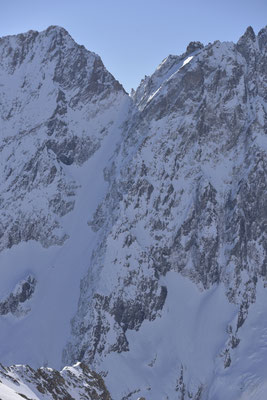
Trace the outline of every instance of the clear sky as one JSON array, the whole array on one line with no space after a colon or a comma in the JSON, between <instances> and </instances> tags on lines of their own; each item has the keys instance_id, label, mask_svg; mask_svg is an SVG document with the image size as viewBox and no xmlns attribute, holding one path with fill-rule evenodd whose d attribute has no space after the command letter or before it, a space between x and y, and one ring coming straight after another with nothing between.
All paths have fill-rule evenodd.
<instances>
[{"instance_id":1,"label":"clear sky","mask_svg":"<svg viewBox=\"0 0 267 400\"><path fill-rule=\"evenodd\" d=\"M64 27L79 44L83 44L86 48L99 54L108 70L122 83L127 91L136 87L145 74L150 75L161 61L169 54L179 54L183 53L188 43L197 39L205 44L216 40L236 41L244 32L247 26L251 25L256 33L267 24L267 0L0 0L0 36L19 33L31 30L44 30L50 25L59 25Z\"/></svg>"}]
</instances>

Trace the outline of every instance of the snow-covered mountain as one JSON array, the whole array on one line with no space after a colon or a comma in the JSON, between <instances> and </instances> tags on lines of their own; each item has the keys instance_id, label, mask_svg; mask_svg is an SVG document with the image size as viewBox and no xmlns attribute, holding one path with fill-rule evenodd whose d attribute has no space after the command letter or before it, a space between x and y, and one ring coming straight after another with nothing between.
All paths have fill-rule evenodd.
<instances>
[{"instance_id":1,"label":"snow-covered mountain","mask_svg":"<svg viewBox=\"0 0 267 400\"><path fill-rule=\"evenodd\" d=\"M49 366L59 369L61 365L61 353L70 329L69 322L76 310L79 296L80 280L89 266L95 235L86 223L108 189L103 176L103 169L120 139L122 132L120 125L126 118L131 101L119 83L108 73L99 57L76 44L64 29L52 26L43 32L31 32L21 35L2 38L0 44L0 64L1 188L0 194L1 210L0 224L1 272L0 288L1 302L0 341L6 345L1 348L1 361L6 364L15 363L31 363L36 367L49 362ZM20 299L16 294L30 278L31 288Z\"/></svg>"},{"instance_id":2,"label":"snow-covered mountain","mask_svg":"<svg viewBox=\"0 0 267 400\"><path fill-rule=\"evenodd\" d=\"M46 364L56 369L82 360L103 376L113 399L135 399L142 396L149 400L178 399L211 400L264 399L267 388L267 370L265 361L267 354L267 288L266 225L267 27L256 35L250 27L236 44L216 42L205 46L198 42L190 43L183 55L166 57L151 77L146 77L130 97L104 67L99 57L76 44L63 28L51 27L44 31L2 38L0 42L1 205L0 302L0 361L5 364L21 363L37 367Z\"/></svg>"},{"instance_id":3,"label":"snow-covered mountain","mask_svg":"<svg viewBox=\"0 0 267 400\"><path fill-rule=\"evenodd\" d=\"M27 365L20 365L9 367L5 367L0 364L0 396L1 400L21 400L22 398L28 400L112 400L100 375L93 372L83 363L78 363L72 367L66 367L60 372L52 369L43 367L36 370Z\"/></svg>"}]
</instances>

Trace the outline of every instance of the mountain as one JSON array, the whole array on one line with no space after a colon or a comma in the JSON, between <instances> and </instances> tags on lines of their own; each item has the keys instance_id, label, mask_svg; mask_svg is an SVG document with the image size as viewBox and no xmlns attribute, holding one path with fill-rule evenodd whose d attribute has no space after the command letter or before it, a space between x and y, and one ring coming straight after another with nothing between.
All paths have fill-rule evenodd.
<instances>
[{"instance_id":1,"label":"mountain","mask_svg":"<svg viewBox=\"0 0 267 400\"><path fill-rule=\"evenodd\" d=\"M43 367L35 370L28 366L19 365L10 367L4 367L0 364L0 375L1 379L0 388L0 395L2 400L19 400L23 399L30 400L48 399L55 400L111 400L110 396L103 382L103 379L97 374L91 371L85 364L78 363L72 367L65 367L61 372L48 368Z\"/></svg>"},{"instance_id":2,"label":"mountain","mask_svg":"<svg viewBox=\"0 0 267 400\"><path fill-rule=\"evenodd\" d=\"M0 359L4 364L21 363L39 367L45 364L57 369L81 361L103 376L113 399L153 399L210 400L265 399L267 385L265 360L267 355L266 274L266 148L267 26L256 35L250 26L237 43L217 41L206 46L192 41L181 56L168 56L150 77L146 77L130 96L105 68L98 56L75 43L63 28L51 27L45 31L1 38L0 46L1 153L1 224L0 339L5 345L0 352Z\"/></svg>"},{"instance_id":3,"label":"mountain","mask_svg":"<svg viewBox=\"0 0 267 400\"><path fill-rule=\"evenodd\" d=\"M61 354L69 329L69 322L77 307L80 280L89 266L89 258L95 235L88 226L86 222L107 190L102 171L122 134L120 125L126 118L131 101L121 86L105 68L99 56L76 44L63 28L51 27L40 33L31 31L25 34L1 38L0 44L1 162L1 192L0 242L1 254L0 311L2 316L0 324L0 341L6 345L1 349L1 362L8 364L17 362L38 367L49 361L50 366L59 369L61 365Z\"/></svg>"}]
</instances>

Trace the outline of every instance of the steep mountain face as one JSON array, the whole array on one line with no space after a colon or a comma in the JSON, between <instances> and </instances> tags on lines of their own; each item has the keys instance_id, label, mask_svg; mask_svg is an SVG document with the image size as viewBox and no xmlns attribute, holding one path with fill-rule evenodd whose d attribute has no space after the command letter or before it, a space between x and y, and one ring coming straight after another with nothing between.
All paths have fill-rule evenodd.
<instances>
[{"instance_id":1,"label":"steep mountain face","mask_svg":"<svg viewBox=\"0 0 267 400\"><path fill-rule=\"evenodd\" d=\"M72 367L65 367L61 372L48 368L40 368L35 370L28 366L19 365L10 367L4 367L0 364L0 375L1 379L0 388L0 395L2 400L22 400L20 399L32 400L112 400L101 377L97 374L91 371L85 364L78 363Z\"/></svg>"},{"instance_id":2,"label":"steep mountain face","mask_svg":"<svg viewBox=\"0 0 267 400\"><path fill-rule=\"evenodd\" d=\"M151 77L146 77L131 98L105 69L99 57L78 46L62 28L52 27L43 32L3 38L1 42L0 77L5 86L0 87L2 142L2 209L1 264L3 280L0 284L0 339L7 345L0 355L5 363L29 363L38 366L45 362L54 367L82 361L103 375L113 399L181 399L210 400L263 399L267 388L266 373L266 285L266 211L267 27L256 36L250 27L236 44L216 42L205 46L198 42L190 43L183 55L166 57Z\"/></svg>"},{"instance_id":3,"label":"steep mountain face","mask_svg":"<svg viewBox=\"0 0 267 400\"><path fill-rule=\"evenodd\" d=\"M76 44L63 28L51 27L44 32L30 32L21 35L2 38L0 43L1 115L1 170L3 175L1 190L1 224L0 228L1 250L24 241L37 239L44 247L55 244L62 244L67 237L59 221L61 217L73 210L78 183L67 172L67 167L74 164L81 165L100 147L101 140L108 135L112 127L117 111L126 95L122 87L106 70L99 56Z\"/></svg>"},{"instance_id":4,"label":"steep mountain face","mask_svg":"<svg viewBox=\"0 0 267 400\"><path fill-rule=\"evenodd\" d=\"M69 322L75 311L78 302L80 280L89 266L90 255L96 235L86 224L107 189L102 171L121 138L122 130L120 126L127 117L131 101L121 86L105 68L99 56L76 44L63 28L51 27L43 32L29 32L23 35L3 37L0 42L0 120L1 134L0 145L1 151L0 166L1 170L0 211L0 261L1 269L0 292L0 341L6 345L1 348L1 361L6 365L13 363L29 363L36 367L48 362L51 367L60 368L62 350L69 331Z\"/></svg>"},{"instance_id":5,"label":"steep mountain face","mask_svg":"<svg viewBox=\"0 0 267 400\"><path fill-rule=\"evenodd\" d=\"M199 43L191 43L184 55L165 59L153 75L142 82L133 97L139 109L134 115L128 126L128 130L107 174L110 184L110 190L92 219L92 227L103 232L103 238L91 261L93 268L99 270L98 282L92 287L92 268L83 281L78 311L73 323L74 346L69 346L67 360L83 359L109 373L106 380L110 388L116 380L116 368L110 372L112 364L125 374L125 396L140 391L147 398L224 398L225 392L220 388L210 389L216 362L222 376L227 368L238 369L244 360L236 361L242 329L251 306L256 300L256 289L266 278L266 38L266 29L260 32L257 39L250 28L237 44L216 42L203 48ZM184 278L197 285L199 292L189 285ZM238 398L235 391L226 398ZM116 382L113 391L119 398ZM194 348L194 354L188 355L190 347Z\"/></svg>"}]
</instances>

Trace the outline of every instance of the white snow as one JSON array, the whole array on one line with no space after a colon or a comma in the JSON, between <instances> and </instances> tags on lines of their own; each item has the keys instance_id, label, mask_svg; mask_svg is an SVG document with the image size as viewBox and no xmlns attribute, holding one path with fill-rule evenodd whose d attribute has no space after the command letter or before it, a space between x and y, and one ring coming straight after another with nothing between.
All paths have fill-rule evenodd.
<instances>
[{"instance_id":1,"label":"white snow","mask_svg":"<svg viewBox=\"0 0 267 400\"><path fill-rule=\"evenodd\" d=\"M166 277L161 279L161 284L167 287L168 293L161 317L152 322L144 321L139 331L127 331L126 335L129 342L130 352L119 354L113 353L107 356L104 364L108 374L105 381L115 399L121 394L117 381L127 382L127 388L123 394L126 395L137 388L142 389L138 396L143 396L148 399L160 400L173 397L173 392L179 378L181 366L183 365L185 381L193 391L201 384L208 385L212 379L216 361L227 339L227 333L225 328L232 320L236 312L236 306L230 304L225 295L223 286L213 286L209 291L200 291L194 283L174 272L169 272ZM186 375L189 370L191 375Z\"/></svg>"}]
</instances>

